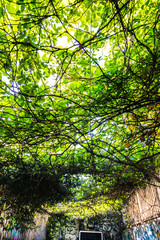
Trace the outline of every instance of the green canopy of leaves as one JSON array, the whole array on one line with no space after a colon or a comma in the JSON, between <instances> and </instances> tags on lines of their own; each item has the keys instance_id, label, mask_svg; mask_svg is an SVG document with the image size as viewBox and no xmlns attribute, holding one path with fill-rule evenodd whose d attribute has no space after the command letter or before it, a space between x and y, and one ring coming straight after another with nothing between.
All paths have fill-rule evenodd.
<instances>
[{"instance_id":1,"label":"green canopy of leaves","mask_svg":"<svg viewBox=\"0 0 160 240\"><path fill-rule=\"evenodd\" d=\"M31 1L15 0L2 0L0 7L0 129L1 136L0 141L1 150L0 157L1 212L5 211L23 227L23 223L30 221L36 211L52 206L56 203L69 200L73 202L105 198L106 202L110 201L117 206L117 199L120 207L136 189L143 186L153 180L159 181L159 148L160 132L159 128L160 110L160 91L159 87L160 67L160 3L155 0L104 0L83 0L77 1L37 0Z\"/></svg>"}]
</instances>

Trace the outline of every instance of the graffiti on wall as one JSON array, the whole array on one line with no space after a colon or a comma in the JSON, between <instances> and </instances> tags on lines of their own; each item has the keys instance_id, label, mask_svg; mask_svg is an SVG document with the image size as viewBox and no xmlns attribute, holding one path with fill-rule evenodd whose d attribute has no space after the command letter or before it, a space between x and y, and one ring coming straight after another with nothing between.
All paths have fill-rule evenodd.
<instances>
[{"instance_id":1,"label":"graffiti on wall","mask_svg":"<svg viewBox=\"0 0 160 240\"><path fill-rule=\"evenodd\" d=\"M71 226L67 226L65 229L65 240L76 240L76 239L78 236L76 229L77 228L73 225L69 225Z\"/></svg>"},{"instance_id":2,"label":"graffiti on wall","mask_svg":"<svg viewBox=\"0 0 160 240\"><path fill-rule=\"evenodd\" d=\"M44 240L45 239L43 235L43 238L37 235L38 234L31 230L28 231L23 234L22 235L19 231L13 230L8 232L2 231L0 234L0 240L8 239L13 240L23 240L21 239L26 240L42 240L42 239Z\"/></svg>"},{"instance_id":3,"label":"graffiti on wall","mask_svg":"<svg viewBox=\"0 0 160 240\"><path fill-rule=\"evenodd\" d=\"M120 222L121 219L117 219L116 217L116 220L113 216L109 216L108 214L108 216L100 221L100 227L99 225L100 232L101 230L104 234L104 240L115 240L113 239L119 240L121 239L121 235Z\"/></svg>"},{"instance_id":4,"label":"graffiti on wall","mask_svg":"<svg viewBox=\"0 0 160 240\"><path fill-rule=\"evenodd\" d=\"M121 220L118 216L118 219L113 217L111 214L111 216L107 215L106 217L102 217L99 219L90 219L80 220L78 224L77 223L66 227L64 231L65 239L66 240L74 240L78 239L78 234L79 230L96 230L101 231L103 232L104 240L121 240L121 235L120 226Z\"/></svg>"},{"instance_id":5,"label":"graffiti on wall","mask_svg":"<svg viewBox=\"0 0 160 240\"><path fill-rule=\"evenodd\" d=\"M132 240L133 239L131 235L131 232L129 231L125 231L127 232L123 233L122 238L122 240Z\"/></svg>"},{"instance_id":6,"label":"graffiti on wall","mask_svg":"<svg viewBox=\"0 0 160 240\"><path fill-rule=\"evenodd\" d=\"M30 229L26 231L22 234L19 228L19 230L14 229L10 231L4 231L2 227L0 227L0 240L8 239L13 240L45 240L46 238L46 222L48 218L48 216L47 215L43 215L37 214L35 218L35 222L36 226L35 227L37 228L30 230Z\"/></svg>"},{"instance_id":7,"label":"graffiti on wall","mask_svg":"<svg viewBox=\"0 0 160 240\"><path fill-rule=\"evenodd\" d=\"M160 221L156 221L158 222L154 222L139 226L133 228L133 233L136 240L158 240L156 239L160 240Z\"/></svg>"},{"instance_id":8,"label":"graffiti on wall","mask_svg":"<svg viewBox=\"0 0 160 240\"><path fill-rule=\"evenodd\" d=\"M160 221L155 221L150 223L138 226L133 227L132 231L132 235L133 235L131 238L131 229L124 233L123 236L123 240L133 240L131 239L138 240L160 240Z\"/></svg>"}]
</instances>

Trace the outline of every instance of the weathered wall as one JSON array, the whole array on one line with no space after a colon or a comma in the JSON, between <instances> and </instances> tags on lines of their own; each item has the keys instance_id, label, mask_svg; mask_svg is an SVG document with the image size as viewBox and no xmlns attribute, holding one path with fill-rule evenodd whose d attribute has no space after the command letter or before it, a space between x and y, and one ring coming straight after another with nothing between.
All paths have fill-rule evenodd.
<instances>
[{"instance_id":1,"label":"weathered wall","mask_svg":"<svg viewBox=\"0 0 160 240\"><path fill-rule=\"evenodd\" d=\"M76 222L69 225L64 229L64 234L65 240L76 240L76 239L78 236L80 230L88 230L95 231L93 230L101 231L103 232L104 240L121 240L121 232L122 219L120 214L118 215L108 215L101 217L103 216L100 217L82 220L76 220Z\"/></svg>"},{"instance_id":2,"label":"weathered wall","mask_svg":"<svg viewBox=\"0 0 160 240\"><path fill-rule=\"evenodd\" d=\"M160 240L160 220L158 221L156 221L142 225L138 226L136 226L126 232L123 236L123 240Z\"/></svg>"},{"instance_id":3,"label":"weathered wall","mask_svg":"<svg viewBox=\"0 0 160 240\"><path fill-rule=\"evenodd\" d=\"M128 210L130 218L131 221L133 225L140 223L145 223L146 220L156 218L160 213L160 185L159 183L155 183L155 185L151 185L149 186L145 189L141 189L136 192L131 198L129 204Z\"/></svg>"},{"instance_id":4,"label":"weathered wall","mask_svg":"<svg viewBox=\"0 0 160 240\"><path fill-rule=\"evenodd\" d=\"M147 224L138 226L133 228L133 235L135 240L143 239L146 240L151 240L149 239L156 240L160 240L160 221L155 221L157 222L152 222Z\"/></svg>"},{"instance_id":5,"label":"weathered wall","mask_svg":"<svg viewBox=\"0 0 160 240\"><path fill-rule=\"evenodd\" d=\"M128 207L128 212L130 223L130 229L123 234L123 240L132 240L130 239L137 240L160 240L160 185L159 183L155 183L152 185L150 185L144 189L139 189L130 199L130 201Z\"/></svg>"},{"instance_id":6,"label":"weathered wall","mask_svg":"<svg viewBox=\"0 0 160 240\"><path fill-rule=\"evenodd\" d=\"M36 218L35 219L35 224L36 226L34 230L29 230L22 234L21 235L20 231L13 230L8 232L3 231L3 228L0 228L0 240L23 240L45 240L46 238L46 223L48 219L48 217L47 215L43 215L37 214Z\"/></svg>"},{"instance_id":7,"label":"weathered wall","mask_svg":"<svg viewBox=\"0 0 160 240\"><path fill-rule=\"evenodd\" d=\"M76 240L79 234L80 229L81 230L95 230L102 231L104 235L104 240L120 240L121 238L121 226L122 220L121 215L116 214L118 215L112 215L100 216L96 218L87 219L83 220L78 219L80 220L71 221L63 230L63 234L61 234L60 239L65 238L65 240ZM46 227L47 217L42 216L40 215L39 214L35 220L37 226L36 230L30 230L26 231L23 235L19 232L15 230L14 230L10 232L5 232L1 229L0 231L1 235L1 240L9 239L20 240L45 240L46 238Z\"/></svg>"}]
</instances>

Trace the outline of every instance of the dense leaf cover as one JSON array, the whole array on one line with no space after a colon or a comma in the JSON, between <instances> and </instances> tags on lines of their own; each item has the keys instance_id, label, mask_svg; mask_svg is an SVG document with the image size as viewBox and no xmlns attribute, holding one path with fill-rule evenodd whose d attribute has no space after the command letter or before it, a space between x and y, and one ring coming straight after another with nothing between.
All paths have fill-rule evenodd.
<instances>
[{"instance_id":1,"label":"dense leaf cover","mask_svg":"<svg viewBox=\"0 0 160 240\"><path fill-rule=\"evenodd\" d=\"M0 144L1 148L0 159L1 211L6 211L20 223L27 222L34 213L40 209L58 202L70 200L75 201L94 199L105 196L106 200L123 201L136 189L153 180L160 181L158 171L160 129L159 131L160 105L160 92L159 87L160 65L160 3L155 0L100 0L77 0L73 1L41 0L2 0L0 8L0 68L1 72L0 89L0 129L1 135Z\"/></svg>"}]
</instances>

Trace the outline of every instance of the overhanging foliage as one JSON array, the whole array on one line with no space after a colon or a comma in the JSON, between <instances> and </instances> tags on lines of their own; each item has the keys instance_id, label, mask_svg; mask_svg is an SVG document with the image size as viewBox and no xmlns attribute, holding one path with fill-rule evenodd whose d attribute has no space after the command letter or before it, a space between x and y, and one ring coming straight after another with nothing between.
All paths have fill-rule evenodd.
<instances>
[{"instance_id":1,"label":"overhanging foliage","mask_svg":"<svg viewBox=\"0 0 160 240\"><path fill-rule=\"evenodd\" d=\"M153 179L159 182L159 140L160 136L159 119L160 94L159 90L160 60L160 26L159 22L160 14L160 4L156 0L125 1L93 1L89 0L75 1L44 1L2 0L0 8L0 67L1 71L0 92L1 109L0 114L1 147L0 160L1 167L0 176L2 210L9 208L15 218L22 224L24 212L19 213L19 204L32 215L44 204L49 204L64 200L72 194L72 201L105 196L111 201L119 199L120 202L126 200L135 188L142 186ZM91 184L84 181L79 176L88 174ZM45 187L41 197L39 186Z\"/></svg>"}]
</instances>

